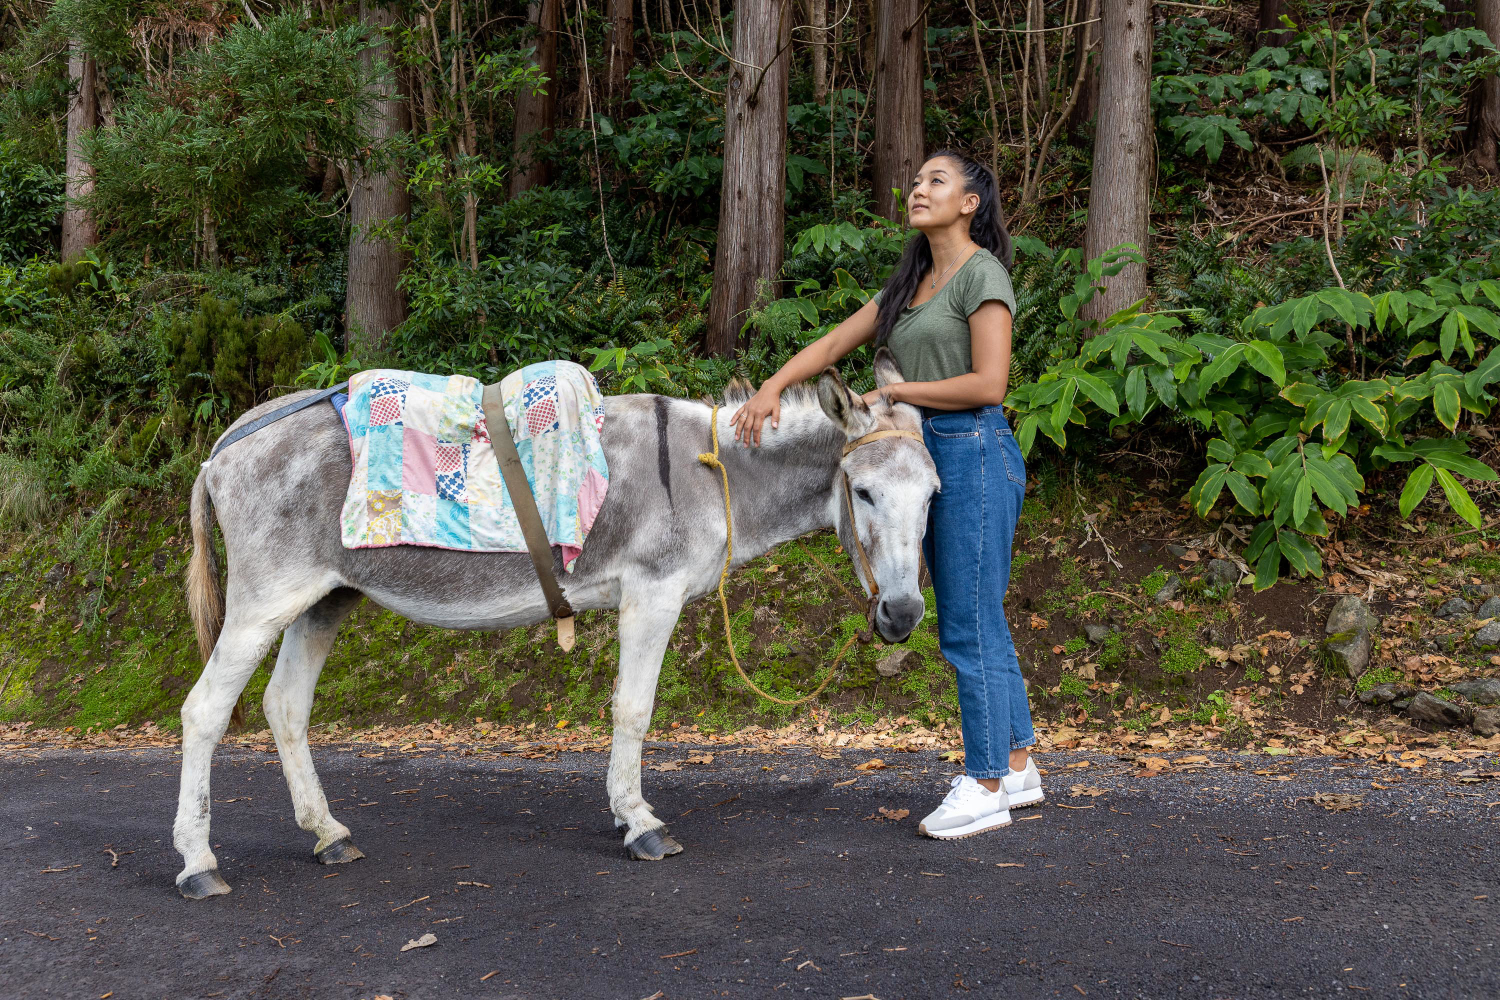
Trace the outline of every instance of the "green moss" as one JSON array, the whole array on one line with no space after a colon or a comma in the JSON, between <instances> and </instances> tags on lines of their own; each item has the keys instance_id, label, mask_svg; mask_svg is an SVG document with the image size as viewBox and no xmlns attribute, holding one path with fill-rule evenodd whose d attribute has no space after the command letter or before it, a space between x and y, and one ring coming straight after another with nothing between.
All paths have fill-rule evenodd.
<instances>
[{"instance_id":1,"label":"green moss","mask_svg":"<svg viewBox=\"0 0 1500 1000\"><path fill-rule=\"evenodd\" d=\"M1064 697L1078 699L1086 698L1090 692L1087 683L1077 676L1072 674L1063 674L1059 683L1060 694Z\"/></svg>"},{"instance_id":2,"label":"green moss","mask_svg":"<svg viewBox=\"0 0 1500 1000\"><path fill-rule=\"evenodd\" d=\"M1141 584L1143 592L1148 595L1153 595L1161 589L1167 582L1168 575L1159 565L1156 570L1146 577Z\"/></svg>"},{"instance_id":3,"label":"green moss","mask_svg":"<svg viewBox=\"0 0 1500 1000\"><path fill-rule=\"evenodd\" d=\"M1207 658L1203 648L1196 638L1196 628L1180 626L1168 634L1167 645L1160 662L1160 669L1170 676L1183 676L1196 672L1206 664Z\"/></svg>"},{"instance_id":4,"label":"green moss","mask_svg":"<svg viewBox=\"0 0 1500 1000\"><path fill-rule=\"evenodd\" d=\"M1083 650L1087 647L1088 643L1085 637L1072 637L1063 644L1064 652L1069 655L1075 655Z\"/></svg>"},{"instance_id":5,"label":"green moss","mask_svg":"<svg viewBox=\"0 0 1500 1000\"><path fill-rule=\"evenodd\" d=\"M1356 685L1356 693L1364 693L1382 684L1403 682L1405 678L1403 674L1393 668L1383 667L1374 670L1370 670L1361 675Z\"/></svg>"}]
</instances>

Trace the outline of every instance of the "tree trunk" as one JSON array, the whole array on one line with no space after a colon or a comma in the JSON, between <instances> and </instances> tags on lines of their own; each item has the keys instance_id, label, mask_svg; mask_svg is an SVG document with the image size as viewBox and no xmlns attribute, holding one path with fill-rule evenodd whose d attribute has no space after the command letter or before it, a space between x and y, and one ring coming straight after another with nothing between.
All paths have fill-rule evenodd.
<instances>
[{"instance_id":1,"label":"tree trunk","mask_svg":"<svg viewBox=\"0 0 1500 1000\"><path fill-rule=\"evenodd\" d=\"M828 45L827 18L828 0L808 0L809 20L812 31L812 49L811 53L814 101L819 106L827 101L829 88L828 73Z\"/></svg>"},{"instance_id":2,"label":"tree trunk","mask_svg":"<svg viewBox=\"0 0 1500 1000\"><path fill-rule=\"evenodd\" d=\"M790 17L794 0L751 0L736 6L731 50L736 61L726 86L724 157L720 217L706 344L710 354L732 356L748 311L759 304L760 284L776 282L783 262Z\"/></svg>"},{"instance_id":3,"label":"tree trunk","mask_svg":"<svg viewBox=\"0 0 1500 1000\"><path fill-rule=\"evenodd\" d=\"M1256 40L1256 45L1269 47L1284 46L1294 37L1294 33L1285 29L1280 20L1281 15L1286 12L1286 0L1259 0Z\"/></svg>"},{"instance_id":4,"label":"tree trunk","mask_svg":"<svg viewBox=\"0 0 1500 1000\"><path fill-rule=\"evenodd\" d=\"M1093 259L1120 243L1132 243L1144 254L1147 248L1153 155L1153 130L1149 94L1152 44L1151 8L1147 0L1102 0L1098 117L1084 249L1086 258ZM1107 280L1105 290L1084 306L1085 318L1098 321L1147 295L1145 265L1133 264Z\"/></svg>"},{"instance_id":5,"label":"tree trunk","mask_svg":"<svg viewBox=\"0 0 1500 1000\"><path fill-rule=\"evenodd\" d=\"M410 213L410 199L400 167L392 162L380 171L363 162L355 162L351 195L352 228L346 298L346 347L352 350L381 346L387 333L407 318L407 303L398 283L404 264L403 254L395 241L376 238L370 233L371 228L394 219L405 219ZM361 53L362 68L371 76L376 102L366 126L371 138L382 144L408 129L408 111L389 63L390 42L383 41ZM391 7L361 0L360 18L375 33L396 23Z\"/></svg>"},{"instance_id":6,"label":"tree trunk","mask_svg":"<svg viewBox=\"0 0 1500 1000\"><path fill-rule=\"evenodd\" d=\"M1477 163L1492 175L1500 174L1500 166L1497 162L1497 149L1500 145L1500 76L1492 75L1481 81L1475 147ZM1493 43L1500 45L1500 0L1475 0L1476 27L1487 35Z\"/></svg>"},{"instance_id":7,"label":"tree trunk","mask_svg":"<svg viewBox=\"0 0 1500 1000\"><path fill-rule=\"evenodd\" d=\"M557 83L557 41L560 0L533 0L529 5L529 19L536 28L536 48L531 61L548 81L543 85L545 93L532 94L529 88L522 88L517 99L514 145L515 166L511 177L510 196L514 198L522 192L547 182L549 164L532 156L532 148L536 142L549 140L555 119Z\"/></svg>"},{"instance_id":8,"label":"tree trunk","mask_svg":"<svg viewBox=\"0 0 1500 1000\"><path fill-rule=\"evenodd\" d=\"M77 259L89 248L98 243L97 227L91 213L77 201L93 192L95 171L82 155L81 142L83 133L97 125L97 107L94 60L84 53L78 41L69 44L68 70L71 93L67 116L65 196L67 200L62 220L61 257L65 262Z\"/></svg>"},{"instance_id":9,"label":"tree trunk","mask_svg":"<svg viewBox=\"0 0 1500 1000\"><path fill-rule=\"evenodd\" d=\"M633 0L609 0L610 29L608 43L607 77L608 95L612 100L622 100L627 94L627 76L634 63L634 43Z\"/></svg>"},{"instance_id":10,"label":"tree trunk","mask_svg":"<svg viewBox=\"0 0 1500 1000\"><path fill-rule=\"evenodd\" d=\"M923 87L923 57L925 45L924 3L920 0L881 0L877 20L874 143L875 212L888 219L897 220L904 201L891 190L906 191L923 161L925 141Z\"/></svg>"}]
</instances>

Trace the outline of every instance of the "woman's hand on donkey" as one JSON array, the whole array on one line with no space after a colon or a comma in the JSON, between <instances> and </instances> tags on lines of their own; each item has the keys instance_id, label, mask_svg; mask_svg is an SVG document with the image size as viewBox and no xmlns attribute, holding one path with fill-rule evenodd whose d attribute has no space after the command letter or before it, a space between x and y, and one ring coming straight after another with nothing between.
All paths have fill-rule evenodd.
<instances>
[{"instance_id":1,"label":"woman's hand on donkey","mask_svg":"<svg viewBox=\"0 0 1500 1000\"><path fill-rule=\"evenodd\" d=\"M759 446L761 442L761 427L769 417L771 429L779 427L780 407L780 393L764 385L761 389L736 411L731 418L731 425L735 427L735 440L743 444Z\"/></svg>"}]
</instances>

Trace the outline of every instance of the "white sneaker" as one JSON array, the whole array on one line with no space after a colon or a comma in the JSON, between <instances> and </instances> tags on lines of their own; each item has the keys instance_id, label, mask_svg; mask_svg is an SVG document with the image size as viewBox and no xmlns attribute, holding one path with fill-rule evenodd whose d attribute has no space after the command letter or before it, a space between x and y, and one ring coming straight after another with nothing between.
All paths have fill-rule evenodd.
<instances>
[{"instance_id":1,"label":"white sneaker","mask_svg":"<svg viewBox=\"0 0 1500 1000\"><path fill-rule=\"evenodd\" d=\"M918 828L919 833L939 839L960 839L1009 825L1011 821L1008 806L1008 797L1003 788L996 792L987 791L973 776L961 775L953 779L951 791L939 807L922 820Z\"/></svg>"},{"instance_id":2,"label":"white sneaker","mask_svg":"<svg viewBox=\"0 0 1500 1000\"><path fill-rule=\"evenodd\" d=\"M1039 773L1034 758L1028 756L1027 767L1018 772L1013 770L1003 778L1003 786L1008 796L1010 808L1014 808L1041 804L1044 797Z\"/></svg>"}]
</instances>

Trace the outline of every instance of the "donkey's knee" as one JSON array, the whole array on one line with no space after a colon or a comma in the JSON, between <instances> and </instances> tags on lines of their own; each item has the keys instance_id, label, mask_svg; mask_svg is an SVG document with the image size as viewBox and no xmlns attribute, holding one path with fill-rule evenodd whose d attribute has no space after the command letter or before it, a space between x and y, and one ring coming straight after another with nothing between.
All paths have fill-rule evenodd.
<instances>
[{"instance_id":1,"label":"donkey's knee","mask_svg":"<svg viewBox=\"0 0 1500 1000\"><path fill-rule=\"evenodd\" d=\"M302 709L298 693L291 687L278 680L278 675L274 673L264 692L262 704L269 725L273 732L285 740L300 741L307 737L309 716Z\"/></svg>"}]
</instances>

